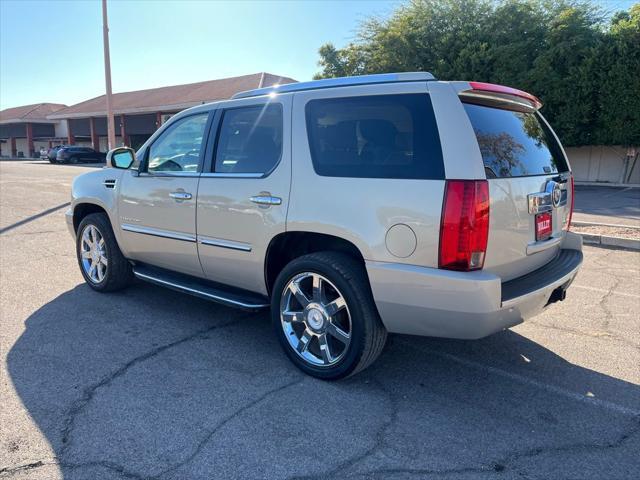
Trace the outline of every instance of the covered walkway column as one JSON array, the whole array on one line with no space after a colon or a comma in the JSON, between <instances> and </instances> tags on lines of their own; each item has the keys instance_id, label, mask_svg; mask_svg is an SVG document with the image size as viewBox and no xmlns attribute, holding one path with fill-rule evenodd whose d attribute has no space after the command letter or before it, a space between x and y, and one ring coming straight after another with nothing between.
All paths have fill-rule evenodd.
<instances>
[{"instance_id":1,"label":"covered walkway column","mask_svg":"<svg viewBox=\"0 0 640 480\"><path fill-rule=\"evenodd\" d=\"M95 118L91 116L89 120L90 124L90 134L91 138L92 146L95 151L100 151L99 137L97 131L95 123Z\"/></svg>"},{"instance_id":2,"label":"covered walkway column","mask_svg":"<svg viewBox=\"0 0 640 480\"><path fill-rule=\"evenodd\" d=\"M121 113L120 118L120 132L121 140L123 145L128 147L130 146L130 142L126 132L126 124L125 115Z\"/></svg>"},{"instance_id":3,"label":"covered walkway column","mask_svg":"<svg viewBox=\"0 0 640 480\"><path fill-rule=\"evenodd\" d=\"M160 112L156 112L156 120L155 124L156 126L156 130L160 128L162 123L162 113Z\"/></svg>"},{"instance_id":4,"label":"covered walkway column","mask_svg":"<svg viewBox=\"0 0 640 480\"><path fill-rule=\"evenodd\" d=\"M16 141L15 137L11 137L9 138L10 150L10 156L14 158L18 156L17 155Z\"/></svg>"},{"instance_id":5,"label":"covered walkway column","mask_svg":"<svg viewBox=\"0 0 640 480\"><path fill-rule=\"evenodd\" d=\"M31 123L26 123L26 129L27 151L27 156L32 159L35 155L35 151L33 139L33 128Z\"/></svg>"},{"instance_id":6,"label":"covered walkway column","mask_svg":"<svg viewBox=\"0 0 640 480\"><path fill-rule=\"evenodd\" d=\"M67 144L70 145L74 145L75 143L75 139L72 128L71 119L67 120Z\"/></svg>"}]
</instances>

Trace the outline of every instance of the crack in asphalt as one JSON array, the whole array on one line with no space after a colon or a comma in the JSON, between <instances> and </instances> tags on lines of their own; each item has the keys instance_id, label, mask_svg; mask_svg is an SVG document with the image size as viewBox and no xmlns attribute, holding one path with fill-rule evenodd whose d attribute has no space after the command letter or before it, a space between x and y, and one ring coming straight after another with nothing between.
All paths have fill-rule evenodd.
<instances>
[{"instance_id":1,"label":"crack in asphalt","mask_svg":"<svg viewBox=\"0 0 640 480\"><path fill-rule=\"evenodd\" d=\"M233 321L213 326L196 332L167 344L162 345L134 358L98 382L84 389L83 396L76 400L66 414L65 419L64 426L62 430L62 447L60 451L60 457L64 457L65 453L71 444L71 436L77 416L84 411L87 406L93 399L98 389L109 385L116 379L122 376L131 368L169 349L200 337L212 331L238 324L243 319L240 318Z\"/></svg>"},{"instance_id":2,"label":"crack in asphalt","mask_svg":"<svg viewBox=\"0 0 640 480\"><path fill-rule=\"evenodd\" d=\"M635 418L631 427L619 435L614 441L603 444L594 444L578 443L564 446L552 445L544 447L536 447L520 452L514 452L502 458L474 467L466 467L447 469L412 469L408 468L386 469L380 469L357 472L346 477L381 478L394 474L423 475L447 475L467 473L474 473L501 472L512 469L511 465L521 459L532 458L548 453L561 454L576 452L619 448L627 441L640 432L640 416ZM524 474L515 469L513 473Z\"/></svg>"},{"instance_id":3,"label":"crack in asphalt","mask_svg":"<svg viewBox=\"0 0 640 480\"><path fill-rule=\"evenodd\" d=\"M27 464L20 465L15 467L7 467L0 469L0 478L8 478L16 474L37 469L48 466L56 466L72 470L90 467L102 467L114 472L118 473L121 477L134 480L144 480L148 478L127 470L122 466L112 462L104 461L97 461L81 463L70 463L60 462L55 458L48 460L43 460Z\"/></svg>"},{"instance_id":4,"label":"crack in asphalt","mask_svg":"<svg viewBox=\"0 0 640 480\"><path fill-rule=\"evenodd\" d=\"M602 340L611 340L623 343L635 349L640 349L640 345L627 338L613 334L609 331L604 331L600 334L597 332L591 332L565 327L558 326L554 324L548 324L529 319L526 323L537 326L574 334Z\"/></svg>"},{"instance_id":5,"label":"crack in asphalt","mask_svg":"<svg viewBox=\"0 0 640 480\"><path fill-rule=\"evenodd\" d=\"M346 470L350 469L358 463L368 458L383 448L385 440L385 436L389 428L397 422L399 410L398 405L392 393L388 391L378 379L372 378L372 383L376 385L387 397L391 406L391 411L387 421L383 423L374 436L374 444L364 452L346 460L340 463L328 471L313 475L295 475L287 478L290 480L319 480L327 478L334 478L337 473L342 473Z\"/></svg>"},{"instance_id":6,"label":"crack in asphalt","mask_svg":"<svg viewBox=\"0 0 640 480\"><path fill-rule=\"evenodd\" d=\"M216 424L214 428L208 432L196 446L192 453L187 456L186 458L157 474L147 478L157 479L161 477L177 470L188 464L196 458L216 433L229 423L262 402L269 397L293 386L300 384L306 380L306 377L298 380L292 381L273 389L269 390L237 410Z\"/></svg>"}]
</instances>

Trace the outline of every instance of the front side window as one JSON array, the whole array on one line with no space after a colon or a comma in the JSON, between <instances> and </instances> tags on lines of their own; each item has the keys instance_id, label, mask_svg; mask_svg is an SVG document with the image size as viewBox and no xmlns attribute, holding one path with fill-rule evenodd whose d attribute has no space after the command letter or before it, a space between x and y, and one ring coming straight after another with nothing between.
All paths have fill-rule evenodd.
<instances>
[{"instance_id":1,"label":"front side window","mask_svg":"<svg viewBox=\"0 0 640 480\"><path fill-rule=\"evenodd\" d=\"M171 125L150 147L147 170L152 173L159 172L197 172L206 124L208 117L208 112L187 117Z\"/></svg>"},{"instance_id":2,"label":"front side window","mask_svg":"<svg viewBox=\"0 0 640 480\"><path fill-rule=\"evenodd\" d=\"M488 179L550 174L567 171L568 167L561 149L552 133L536 112L522 112L469 103L463 103L464 107L473 127L483 159L486 174Z\"/></svg>"},{"instance_id":3,"label":"front side window","mask_svg":"<svg viewBox=\"0 0 640 480\"><path fill-rule=\"evenodd\" d=\"M310 151L314 168L319 175L338 177L417 179L444 179L444 168L441 147L432 105L428 94L395 94L311 100L306 104L306 117Z\"/></svg>"},{"instance_id":4,"label":"front side window","mask_svg":"<svg viewBox=\"0 0 640 480\"><path fill-rule=\"evenodd\" d=\"M269 173L278 163L282 154L283 118L282 106L278 104L267 104L263 105L230 109L224 112L218 138L215 160L215 172L232 174L243 173L257 173L262 174Z\"/></svg>"}]
</instances>

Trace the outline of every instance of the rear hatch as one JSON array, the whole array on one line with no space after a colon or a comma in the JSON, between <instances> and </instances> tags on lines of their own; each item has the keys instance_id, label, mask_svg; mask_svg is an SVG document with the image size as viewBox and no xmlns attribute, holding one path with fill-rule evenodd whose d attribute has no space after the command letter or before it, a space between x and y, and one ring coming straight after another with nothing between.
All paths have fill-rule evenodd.
<instances>
[{"instance_id":1,"label":"rear hatch","mask_svg":"<svg viewBox=\"0 0 640 480\"><path fill-rule=\"evenodd\" d=\"M488 242L483 269L496 274L505 281L521 276L543 266L557 255L563 235L569 227L573 196L572 188L573 182L565 154L556 136L538 110L542 106L538 99L527 93L501 86L471 82L471 89L460 91L460 96L478 142L489 186L490 206Z\"/></svg>"}]
</instances>

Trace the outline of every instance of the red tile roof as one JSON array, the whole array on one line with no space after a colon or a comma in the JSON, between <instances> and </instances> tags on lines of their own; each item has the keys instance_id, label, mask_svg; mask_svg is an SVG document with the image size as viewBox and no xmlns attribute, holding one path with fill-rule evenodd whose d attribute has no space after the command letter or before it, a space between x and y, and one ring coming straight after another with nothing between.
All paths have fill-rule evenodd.
<instances>
[{"instance_id":1,"label":"red tile roof","mask_svg":"<svg viewBox=\"0 0 640 480\"><path fill-rule=\"evenodd\" d=\"M19 122L28 122L47 121L47 116L62 109L67 107L66 105L53 103L37 103L39 104L34 104L10 108L0 111L0 123Z\"/></svg>"},{"instance_id":2,"label":"red tile roof","mask_svg":"<svg viewBox=\"0 0 640 480\"><path fill-rule=\"evenodd\" d=\"M207 81L189 84L163 87L130 92L117 93L112 96L114 114L181 110L196 105L229 98L238 92L278 84L292 83L297 81L290 78L263 72L249 75ZM79 103L58 111L48 118L76 118L106 115L106 103L105 94L98 97Z\"/></svg>"}]
</instances>

